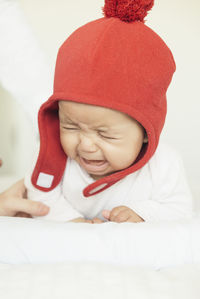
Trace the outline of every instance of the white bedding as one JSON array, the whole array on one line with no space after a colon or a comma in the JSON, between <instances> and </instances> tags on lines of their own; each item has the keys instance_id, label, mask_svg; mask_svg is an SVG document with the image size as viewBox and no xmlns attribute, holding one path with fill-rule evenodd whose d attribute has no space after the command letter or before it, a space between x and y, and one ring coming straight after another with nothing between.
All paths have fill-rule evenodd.
<instances>
[{"instance_id":1,"label":"white bedding","mask_svg":"<svg viewBox=\"0 0 200 299\"><path fill-rule=\"evenodd\" d=\"M185 221L173 222L151 223L123 223L119 224L110 222L99 224L73 223L64 223L24 218L0 217L0 234L1 238L0 255L0 263L16 264L29 263L33 264L38 263L53 263L66 261L83 262L100 262L109 263L114 265L147 266L155 270L167 267L195 263L200 263L200 217Z\"/></svg>"},{"instance_id":2,"label":"white bedding","mask_svg":"<svg viewBox=\"0 0 200 299\"><path fill-rule=\"evenodd\" d=\"M94 224L63 223L21 218L0 217L0 234L1 238L0 251L0 298L7 299L22 299L27 298L47 299L66 298L72 299L87 298L105 298L168 299L200 299L200 217L187 221L155 223L140 223L136 224L128 223L119 224L115 223Z\"/></svg>"},{"instance_id":3,"label":"white bedding","mask_svg":"<svg viewBox=\"0 0 200 299\"><path fill-rule=\"evenodd\" d=\"M155 271L146 267L139 267L117 266L105 264L91 263L84 263L64 262L66 263L29 265L0 265L0 298L3 299L200 299L200 285L199 281L200 275L200 265L181 266Z\"/></svg>"}]
</instances>

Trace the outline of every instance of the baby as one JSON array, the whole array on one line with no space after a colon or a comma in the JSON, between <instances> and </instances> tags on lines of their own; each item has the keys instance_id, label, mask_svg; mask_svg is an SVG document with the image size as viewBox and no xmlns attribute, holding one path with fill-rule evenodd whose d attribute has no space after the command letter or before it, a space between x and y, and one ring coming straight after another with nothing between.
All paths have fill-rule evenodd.
<instances>
[{"instance_id":1,"label":"baby","mask_svg":"<svg viewBox=\"0 0 200 299\"><path fill-rule=\"evenodd\" d=\"M159 138L165 121L166 111L166 92L175 70L175 63L171 52L161 38L144 24L144 18L154 1L131 1L105 1L104 12L105 17L89 23L76 30L64 43L61 47L58 54L55 73L54 92L47 102L42 105L39 112L40 152L32 174L26 177L25 182L28 192L29 199L40 201L50 206L50 213L43 218L52 220L97 223L106 221L125 222L133 222L171 220L191 217L193 213L193 203L185 178L181 160L176 153L168 146L159 144Z\"/></svg>"}]
</instances>

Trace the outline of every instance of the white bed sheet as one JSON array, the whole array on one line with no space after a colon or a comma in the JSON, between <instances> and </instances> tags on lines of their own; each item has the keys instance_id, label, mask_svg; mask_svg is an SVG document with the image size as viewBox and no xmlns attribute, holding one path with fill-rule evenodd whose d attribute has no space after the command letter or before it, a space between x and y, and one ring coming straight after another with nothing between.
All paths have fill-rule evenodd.
<instances>
[{"instance_id":1,"label":"white bed sheet","mask_svg":"<svg viewBox=\"0 0 200 299\"><path fill-rule=\"evenodd\" d=\"M200 299L200 285L199 281L200 275L200 265L181 266L155 271L146 267L139 267L117 266L105 264L76 262L64 262L66 263L25 265L0 265L0 298L5 299L76 299L156 299Z\"/></svg>"},{"instance_id":2,"label":"white bed sheet","mask_svg":"<svg viewBox=\"0 0 200 299\"><path fill-rule=\"evenodd\" d=\"M65 223L24 218L4 217L0 217L0 234L1 238L0 255L0 263L15 264L27 264L66 262L98 262L109 263L114 265L143 266L151 267L156 270L172 266L200 263L200 216L190 220L174 222L144 223L116 223L108 222L101 224L71 223Z\"/></svg>"}]
</instances>

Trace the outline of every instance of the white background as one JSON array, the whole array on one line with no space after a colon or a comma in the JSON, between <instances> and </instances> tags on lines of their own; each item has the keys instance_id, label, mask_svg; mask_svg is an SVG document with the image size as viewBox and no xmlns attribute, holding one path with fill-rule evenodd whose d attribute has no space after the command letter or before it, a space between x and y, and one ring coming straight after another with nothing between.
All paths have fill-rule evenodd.
<instances>
[{"instance_id":1,"label":"white background","mask_svg":"<svg viewBox=\"0 0 200 299\"><path fill-rule=\"evenodd\" d=\"M171 85L168 91L168 113L164 130L162 134L161 139L169 143L179 151L183 158L190 186L196 199L200 198L200 156L199 152L200 144L200 119L199 115L200 107L200 91L199 93L200 79L199 71L200 65L200 0L175 0L171 1L161 0L157 0L152 10L148 15L146 24L159 34L171 49L175 58L177 69ZM75 29L89 21L102 17L101 8L104 4L103 0L30 0L18 0L19 3L28 23L40 46L44 52L53 75L56 55L58 48L62 43ZM22 107L17 104L13 96L0 87L0 156L4 161L4 165L0 170L0 180L6 175L13 175L17 178L23 176L30 162L32 156L35 139L31 122L29 118L24 112ZM42 102L47 99L41 99Z\"/></svg>"}]
</instances>

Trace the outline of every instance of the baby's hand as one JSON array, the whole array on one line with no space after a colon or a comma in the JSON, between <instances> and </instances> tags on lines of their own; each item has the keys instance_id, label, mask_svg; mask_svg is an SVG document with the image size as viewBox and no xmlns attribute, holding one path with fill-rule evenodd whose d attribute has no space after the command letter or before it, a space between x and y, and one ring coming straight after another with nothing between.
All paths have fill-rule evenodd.
<instances>
[{"instance_id":1,"label":"baby's hand","mask_svg":"<svg viewBox=\"0 0 200 299\"><path fill-rule=\"evenodd\" d=\"M88 223L97 224L105 222L101 220L102 219L96 218L91 219L91 220L80 217L78 218L76 218L69 221L69 222L82 223Z\"/></svg>"},{"instance_id":2,"label":"baby's hand","mask_svg":"<svg viewBox=\"0 0 200 299\"><path fill-rule=\"evenodd\" d=\"M80 218L76 218L69 221L67 222L81 223L93 223L92 220L84 219L86 218L78 217Z\"/></svg>"},{"instance_id":3,"label":"baby's hand","mask_svg":"<svg viewBox=\"0 0 200 299\"><path fill-rule=\"evenodd\" d=\"M93 224L98 224L106 222L104 221L103 221L99 218L96 217L91 220Z\"/></svg>"},{"instance_id":4,"label":"baby's hand","mask_svg":"<svg viewBox=\"0 0 200 299\"><path fill-rule=\"evenodd\" d=\"M126 206L120 206L113 208L111 211L107 210L103 210L102 212L102 216L106 219L113 222L119 222L117 223L126 222L143 222L144 220L131 209Z\"/></svg>"}]
</instances>

